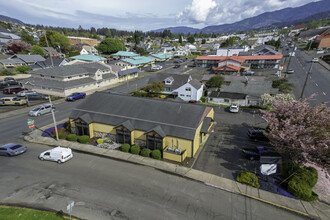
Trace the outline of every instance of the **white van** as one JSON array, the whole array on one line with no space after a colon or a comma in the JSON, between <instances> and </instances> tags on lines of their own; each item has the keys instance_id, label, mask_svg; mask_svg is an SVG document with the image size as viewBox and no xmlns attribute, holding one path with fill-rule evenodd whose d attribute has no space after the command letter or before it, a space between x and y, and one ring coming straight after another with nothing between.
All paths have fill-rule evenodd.
<instances>
[{"instance_id":1,"label":"white van","mask_svg":"<svg viewBox=\"0 0 330 220\"><path fill-rule=\"evenodd\" d=\"M73 157L72 150L69 148L64 148L59 146L55 148L54 149L48 150L44 152L39 155L39 159L43 161L43 160L47 160L54 161L60 164L61 163L65 162Z\"/></svg>"},{"instance_id":2,"label":"white van","mask_svg":"<svg viewBox=\"0 0 330 220\"><path fill-rule=\"evenodd\" d=\"M44 104L46 105L41 105L34 108L29 112L29 116L39 116L45 114L52 112L51 111L52 106L49 104ZM54 106L53 109L55 109Z\"/></svg>"}]
</instances>

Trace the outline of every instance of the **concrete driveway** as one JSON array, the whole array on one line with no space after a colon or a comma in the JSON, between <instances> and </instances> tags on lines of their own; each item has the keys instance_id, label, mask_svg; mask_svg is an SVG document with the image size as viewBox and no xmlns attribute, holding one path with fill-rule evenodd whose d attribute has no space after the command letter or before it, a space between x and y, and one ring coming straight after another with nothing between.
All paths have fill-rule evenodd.
<instances>
[{"instance_id":1,"label":"concrete driveway","mask_svg":"<svg viewBox=\"0 0 330 220\"><path fill-rule=\"evenodd\" d=\"M215 121L216 123L213 130L203 148L193 167L193 168L227 178L231 179L235 179L238 171L243 170L248 170L253 171L258 168L259 161L251 161L245 158L242 153L241 150L243 146L267 146L270 144L260 141L253 141L248 138L247 134L247 130L253 126L265 127L266 124L257 111L245 110L241 109L239 113L230 113L227 108L219 107L215 107Z\"/></svg>"}]
</instances>

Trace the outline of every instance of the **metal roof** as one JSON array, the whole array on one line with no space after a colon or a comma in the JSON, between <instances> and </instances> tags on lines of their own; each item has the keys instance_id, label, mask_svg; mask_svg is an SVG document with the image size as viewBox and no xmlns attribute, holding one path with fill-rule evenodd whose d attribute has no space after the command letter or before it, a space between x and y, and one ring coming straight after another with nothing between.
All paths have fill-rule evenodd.
<instances>
[{"instance_id":1,"label":"metal roof","mask_svg":"<svg viewBox=\"0 0 330 220\"><path fill-rule=\"evenodd\" d=\"M99 56L98 56L91 54L81 54L83 55L79 55L68 58L71 59L80 60L89 61L103 61L107 60L106 58Z\"/></svg>"}]
</instances>

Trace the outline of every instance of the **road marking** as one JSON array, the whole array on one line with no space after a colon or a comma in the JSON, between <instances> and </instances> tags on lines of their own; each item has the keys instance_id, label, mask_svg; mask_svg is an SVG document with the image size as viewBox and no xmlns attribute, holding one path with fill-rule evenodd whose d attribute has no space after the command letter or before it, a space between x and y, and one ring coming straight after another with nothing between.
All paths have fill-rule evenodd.
<instances>
[{"instance_id":1,"label":"road marking","mask_svg":"<svg viewBox=\"0 0 330 220\"><path fill-rule=\"evenodd\" d=\"M319 84L315 83L316 86L319 86L317 85Z\"/></svg>"},{"instance_id":2,"label":"road marking","mask_svg":"<svg viewBox=\"0 0 330 220\"><path fill-rule=\"evenodd\" d=\"M326 96L326 93L324 91L323 94L324 95Z\"/></svg>"}]
</instances>

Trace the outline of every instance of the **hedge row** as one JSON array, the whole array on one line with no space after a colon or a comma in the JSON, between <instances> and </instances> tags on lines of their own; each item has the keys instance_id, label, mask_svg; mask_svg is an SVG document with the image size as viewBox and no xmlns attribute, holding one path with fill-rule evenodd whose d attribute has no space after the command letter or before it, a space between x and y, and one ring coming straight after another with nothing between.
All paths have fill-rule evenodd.
<instances>
[{"instance_id":1,"label":"hedge row","mask_svg":"<svg viewBox=\"0 0 330 220\"><path fill-rule=\"evenodd\" d=\"M259 188L260 187L257 176L254 173L245 171L240 171L237 177L237 181L244 184L249 185L253 187Z\"/></svg>"},{"instance_id":2,"label":"hedge row","mask_svg":"<svg viewBox=\"0 0 330 220\"><path fill-rule=\"evenodd\" d=\"M84 135L77 137L77 135L75 134L70 134L66 136L66 139L69 141L75 142L79 141L77 142L84 144L88 144L90 141L90 137L88 135ZM60 139L65 139L64 133L63 132L63 136L61 132L61 137L59 136Z\"/></svg>"},{"instance_id":3,"label":"hedge row","mask_svg":"<svg viewBox=\"0 0 330 220\"><path fill-rule=\"evenodd\" d=\"M150 157L150 154L153 159L161 160L161 151L159 150L155 150L151 151L150 149L146 148L141 149L138 145L133 145L132 147L128 144L122 144L121 147L121 151L125 152L129 152L136 155L140 155L139 154L144 157Z\"/></svg>"}]
</instances>

